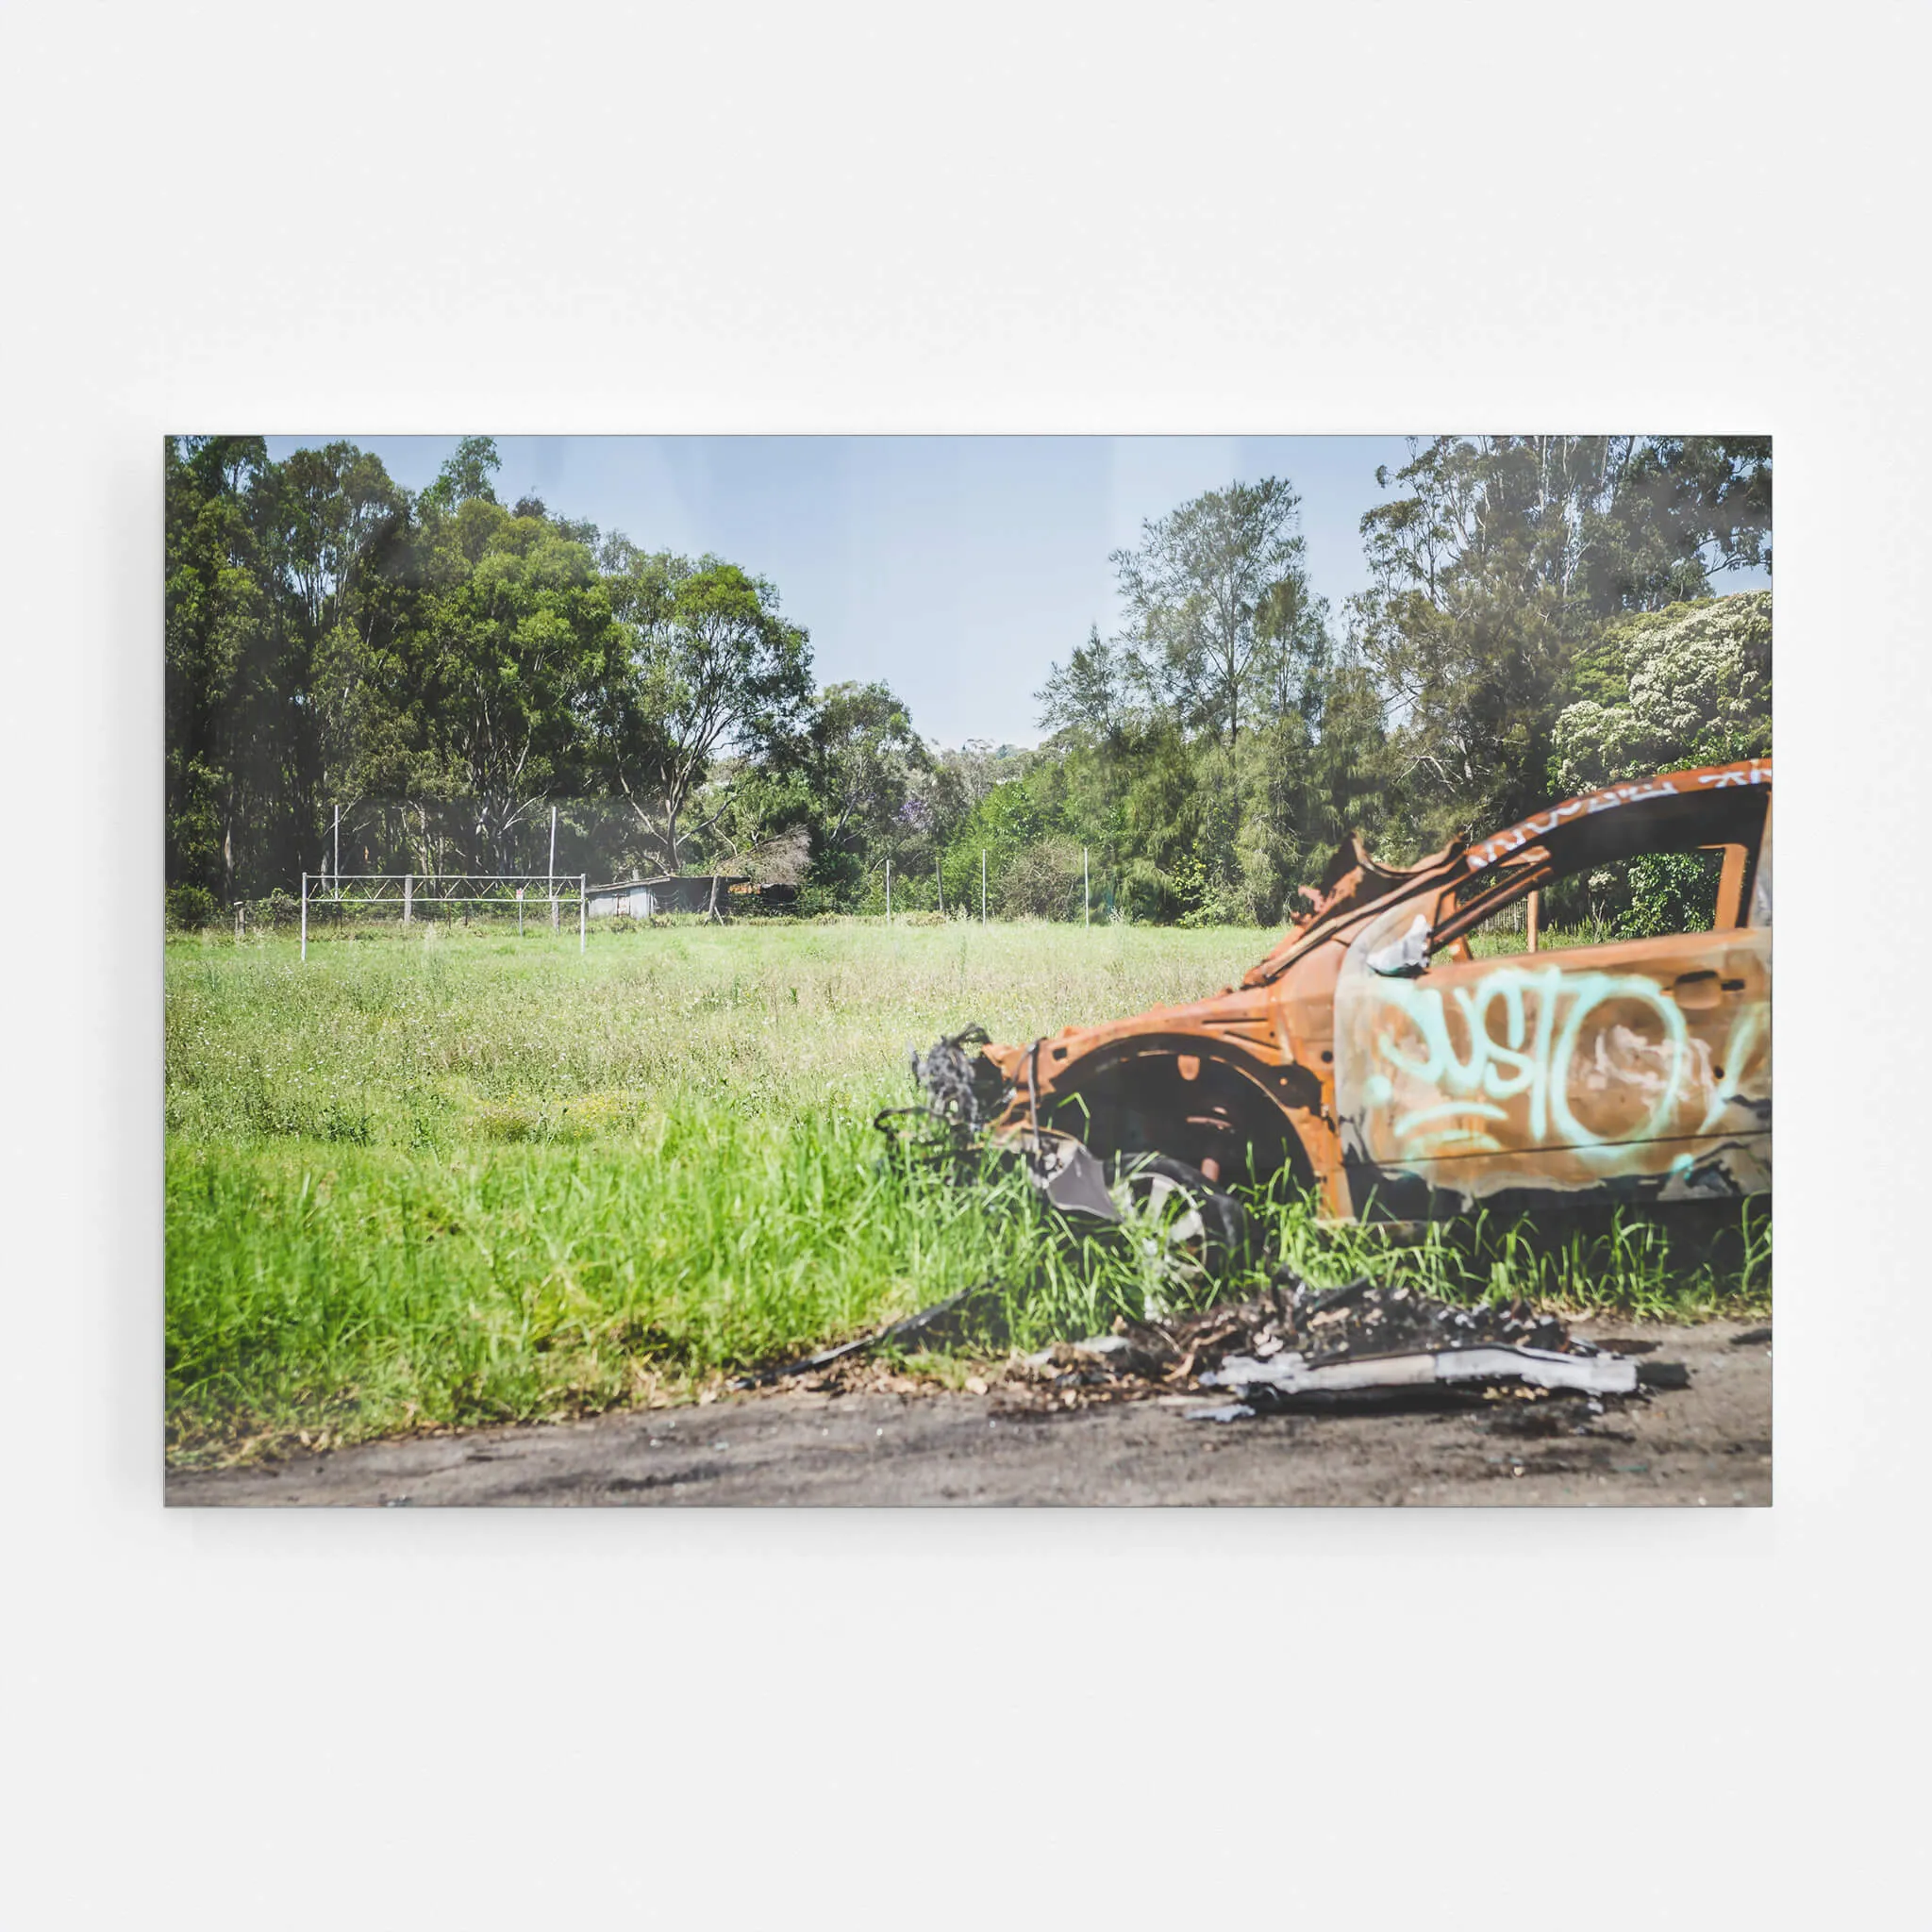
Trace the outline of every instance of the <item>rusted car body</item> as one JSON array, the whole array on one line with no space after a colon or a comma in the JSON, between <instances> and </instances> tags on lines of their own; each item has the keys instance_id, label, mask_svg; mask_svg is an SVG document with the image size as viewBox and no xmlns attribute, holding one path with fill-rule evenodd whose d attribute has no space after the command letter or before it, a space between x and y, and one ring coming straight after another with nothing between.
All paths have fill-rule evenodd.
<instances>
[{"instance_id":1,"label":"rusted car body","mask_svg":"<svg viewBox=\"0 0 1932 1932\"><path fill-rule=\"evenodd\" d=\"M985 1052L1005 1091L994 1135L1008 1143L1079 1142L1112 1172L1155 1154L1192 1166L1217 1190L1264 1182L1283 1168L1320 1191L1324 1212L1336 1218L1427 1221L1488 1206L1508 1209L1624 1200L1677 1201L1768 1192L1771 1174L1771 760L1765 758L1668 774L1565 800L1479 842L1457 841L1407 869L1380 865L1352 839L1289 934L1241 983L1208 999ZM1644 854L1722 853L1710 929L1540 950L1535 912L1554 882ZM1523 901L1526 949L1494 958L1474 958L1467 937Z\"/></svg>"}]
</instances>

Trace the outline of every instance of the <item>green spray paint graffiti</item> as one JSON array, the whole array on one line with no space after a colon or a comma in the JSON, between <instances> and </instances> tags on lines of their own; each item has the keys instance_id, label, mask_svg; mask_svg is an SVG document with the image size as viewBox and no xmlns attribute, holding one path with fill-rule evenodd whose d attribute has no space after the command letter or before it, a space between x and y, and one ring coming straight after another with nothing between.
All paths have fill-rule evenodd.
<instances>
[{"instance_id":1,"label":"green spray paint graffiti","mask_svg":"<svg viewBox=\"0 0 1932 1932\"><path fill-rule=\"evenodd\" d=\"M1407 1103L1391 1124L1395 1145L1382 1151L1403 1158L1504 1151L1503 1143L1470 1122L1509 1120L1512 1102L1524 1102L1526 1140L1509 1137L1524 1148L1560 1144L1587 1155L1613 1139L1576 1116L1575 1096L1591 1090L1635 1095L1642 1110L1613 1135L1618 1144L1663 1135L1686 1091L1711 1083L1708 1048L1690 1037L1682 1010L1656 982L1642 975L1567 972L1554 964L1539 970L1497 969L1448 991L1400 979L1379 986L1383 1008L1407 1024L1380 1025L1374 1036L1375 1067L1362 1082L1361 1100L1373 1110Z\"/></svg>"}]
</instances>

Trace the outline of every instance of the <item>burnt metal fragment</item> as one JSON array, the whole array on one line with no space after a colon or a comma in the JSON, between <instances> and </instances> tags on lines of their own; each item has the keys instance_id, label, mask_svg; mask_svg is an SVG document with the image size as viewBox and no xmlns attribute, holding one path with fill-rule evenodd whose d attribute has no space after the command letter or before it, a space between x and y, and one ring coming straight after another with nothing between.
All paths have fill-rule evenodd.
<instances>
[{"instance_id":1,"label":"burnt metal fragment","mask_svg":"<svg viewBox=\"0 0 1932 1932\"><path fill-rule=\"evenodd\" d=\"M1198 1379L1203 1387L1227 1390L1241 1402L1259 1411L1297 1407L1305 1398L1357 1393L1403 1393L1459 1385L1519 1382L1537 1389L1573 1391L1600 1395L1634 1393L1639 1385L1638 1364L1618 1357L1584 1356L1527 1347L1482 1344L1471 1347L1336 1358L1316 1366L1299 1354L1284 1354L1266 1361L1232 1357Z\"/></svg>"},{"instance_id":2,"label":"burnt metal fragment","mask_svg":"<svg viewBox=\"0 0 1932 1932\"><path fill-rule=\"evenodd\" d=\"M926 1111L974 1132L990 1123L1007 1091L1008 1082L979 1051L991 1041L984 1028L974 1024L958 1034L941 1038L924 1056L913 1050L910 1058L913 1079L927 1094Z\"/></svg>"},{"instance_id":3,"label":"burnt metal fragment","mask_svg":"<svg viewBox=\"0 0 1932 1932\"><path fill-rule=\"evenodd\" d=\"M735 1390L746 1390L809 1374L887 1346L908 1351L953 1345L975 1338L997 1346L1008 1334L1005 1299L997 1286L990 1282L977 1285L875 1332L795 1360L750 1372L736 1378L728 1385Z\"/></svg>"},{"instance_id":4,"label":"burnt metal fragment","mask_svg":"<svg viewBox=\"0 0 1932 1932\"><path fill-rule=\"evenodd\" d=\"M1086 1214L1104 1221L1118 1222L1123 1216L1109 1190L1106 1169L1080 1142L1068 1137L1042 1140L1032 1160L1032 1174L1042 1193L1058 1209Z\"/></svg>"}]
</instances>

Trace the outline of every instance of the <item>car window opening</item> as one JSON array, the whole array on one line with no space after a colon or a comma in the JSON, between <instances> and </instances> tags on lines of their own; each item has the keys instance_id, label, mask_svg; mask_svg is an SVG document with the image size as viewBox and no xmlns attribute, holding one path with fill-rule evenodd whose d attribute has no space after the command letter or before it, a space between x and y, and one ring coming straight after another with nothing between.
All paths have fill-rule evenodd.
<instances>
[{"instance_id":1,"label":"car window opening","mask_svg":"<svg viewBox=\"0 0 1932 1932\"><path fill-rule=\"evenodd\" d=\"M1430 955L1451 950L1457 958L1485 958L1621 941L1724 931L1744 924L1744 888L1750 853L1740 842L1632 854L1595 864L1582 857L1559 865L1540 850L1483 891L1448 893L1430 932Z\"/></svg>"}]
</instances>

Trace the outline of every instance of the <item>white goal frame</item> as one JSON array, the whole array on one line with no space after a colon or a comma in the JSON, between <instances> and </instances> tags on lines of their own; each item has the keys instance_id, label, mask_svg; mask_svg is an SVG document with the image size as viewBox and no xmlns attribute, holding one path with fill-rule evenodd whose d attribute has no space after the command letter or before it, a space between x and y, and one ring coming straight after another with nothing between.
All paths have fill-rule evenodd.
<instances>
[{"instance_id":1,"label":"white goal frame","mask_svg":"<svg viewBox=\"0 0 1932 1932\"><path fill-rule=\"evenodd\" d=\"M573 898L577 902L580 955L587 946L588 875L540 874L301 874L301 958L307 961L310 905L349 909L398 906L403 925L412 924L417 908L484 906L517 908L520 925L525 904L531 899L549 904L553 932L560 929L559 904Z\"/></svg>"}]
</instances>

